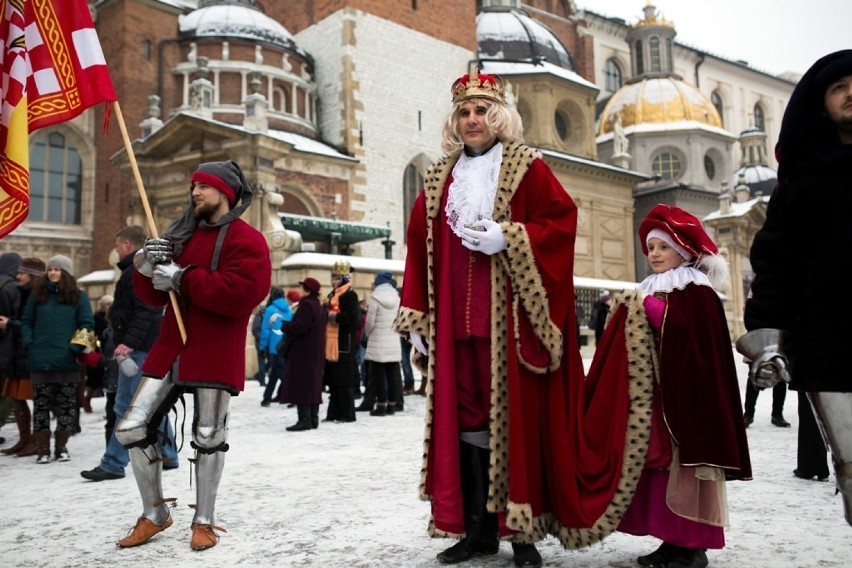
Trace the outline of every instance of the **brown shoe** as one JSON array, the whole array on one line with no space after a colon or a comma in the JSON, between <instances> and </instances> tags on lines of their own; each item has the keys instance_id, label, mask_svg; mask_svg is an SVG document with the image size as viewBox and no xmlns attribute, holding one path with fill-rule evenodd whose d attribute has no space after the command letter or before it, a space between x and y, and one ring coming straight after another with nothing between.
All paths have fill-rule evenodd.
<instances>
[{"instance_id":1,"label":"brown shoe","mask_svg":"<svg viewBox=\"0 0 852 568\"><path fill-rule=\"evenodd\" d=\"M170 515L162 525L156 525L153 521L144 517L139 517L136 524L127 536L116 542L117 546L124 548L134 547L148 542L155 535L169 527L173 524L173 520Z\"/></svg>"},{"instance_id":2,"label":"brown shoe","mask_svg":"<svg viewBox=\"0 0 852 568\"><path fill-rule=\"evenodd\" d=\"M22 448L15 453L15 457L24 457L36 455L38 454L38 446L32 441L30 441Z\"/></svg>"},{"instance_id":3,"label":"brown shoe","mask_svg":"<svg viewBox=\"0 0 852 568\"><path fill-rule=\"evenodd\" d=\"M226 530L220 527L209 524L193 523L191 527L193 533L190 545L191 549L198 551L211 548L217 544L219 537L215 530L226 532Z\"/></svg>"}]
</instances>

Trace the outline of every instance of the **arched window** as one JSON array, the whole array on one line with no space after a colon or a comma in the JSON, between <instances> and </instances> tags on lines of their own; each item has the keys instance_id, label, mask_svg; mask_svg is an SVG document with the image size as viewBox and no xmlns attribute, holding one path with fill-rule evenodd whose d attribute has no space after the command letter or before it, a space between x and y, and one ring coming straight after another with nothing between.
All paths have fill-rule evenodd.
<instances>
[{"instance_id":1,"label":"arched window","mask_svg":"<svg viewBox=\"0 0 852 568\"><path fill-rule=\"evenodd\" d=\"M660 46L658 37L655 36L650 38L649 43L650 67L650 71L655 72L661 71Z\"/></svg>"},{"instance_id":2,"label":"arched window","mask_svg":"<svg viewBox=\"0 0 852 568\"><path fill-rule=\"evenodd\" d=\"M724 126L724 105L721 97L718 91L714 90L711 94L710 98L713 105L716 109L718 113L723 126Z\"/></svg>"},{"instance_id":3,"label":"arched window","mask_svg":"<svg viewBox=\"0 0 852 568\"><path fill-rule=\"evenodd\" d=\"M64 135L58 132L41 134L34 139L30 148L30 204L28 221L79 225L81 221L82 177L82 162L79 154L75 147L69 143Z\"/></svg>"},{"instance_id":4,"label":"arched window","mask_svg":"<svg viewBox=\"0 0 852 568\"><path fill-rule=\"evenodd\" d=\"M622 85L622 72L618 64L614 58L611 58L606 61L605 68L605 87L608 92L616 92Z\"/></svg>"},{"instance_id":5,"label":"arched window","mask_svg":"<svg viewBox=\"0 0 852 568\"><path fill-rule=\"evenodd\" d=\"M682 163L678 156L670 152L661 152L655 156L652 162L652 167L653 171L664 179L676 179L680 177L682 169Z\"/></svg>"},{"instance_id":6,"label":"arched window","mask_svg":"<svg viewBox=\"0 0 852 568\"><path fill-rule=\"evenodd\" d=\"M765 114L763 109L760 103L755 103L753 111L754 123L755 128L763 132L766 132L765 125Z\"/></svg>"},{"instance_id":7,"label":"arched window","mask_svg":"<svg viewBox=\"0 0 852 568\"><path fill-rule=\"evenodd\" d=\"M417 196L423 185L424 181L423 177L413 163L409 163L405 169L403 181L403 230L405 235L407 235L407 226L411 210L413 206Z\"/></svg>"},{"instance_id":8,"label":"arched window","mask_svg":"<svg viewBox=\"0 0 852 568\"><path fill-rule=\"evenodd\" d=\"M636 67L634 75L638 75L644 73L644 58L642 41L638 39L635 43L634 53L635 57L635 65Z\"/></svg>"}]
</instances>

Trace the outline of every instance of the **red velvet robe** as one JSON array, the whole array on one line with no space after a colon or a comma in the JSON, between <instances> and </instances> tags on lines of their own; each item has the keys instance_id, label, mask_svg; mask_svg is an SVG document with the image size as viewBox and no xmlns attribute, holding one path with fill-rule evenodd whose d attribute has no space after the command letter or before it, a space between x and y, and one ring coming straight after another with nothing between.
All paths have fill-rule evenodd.
<instances>
[{"instance_id":1,"label":"red velvet robe","mask_svg":"<svg viewBox=\"0 0 852 568\"><path fill-rule=\"evenodd\" d=\"M625 508L630 497L621 487L630 401L627 372L609 373L594 380L597 396L586 388L576 334L572 267L577 213L575 204L535 150L519 144L506 144L492 218L502 226L508 249L486 259L490 264L492 382L490 433L491 454L488 510L499 513L502 534L518 541L539 541L549 533L558 536L565 547L576 548L596 542L614 530L619 516L604 514ZM441 198L448 189L455 159L446 158L433 167L410 215L403 297L394 329L401 333L420 332L429 342L428 365L418 353L413 360L426 374L428 400L420 497L432 502L430 533L434 536L459 536L465 532L460 481L454 367L454 324L461 315L452 312L453 282L449 243L456 238L447 224ZM644 454L626 461L640 469Z\"/></svg>"}]
</instances>

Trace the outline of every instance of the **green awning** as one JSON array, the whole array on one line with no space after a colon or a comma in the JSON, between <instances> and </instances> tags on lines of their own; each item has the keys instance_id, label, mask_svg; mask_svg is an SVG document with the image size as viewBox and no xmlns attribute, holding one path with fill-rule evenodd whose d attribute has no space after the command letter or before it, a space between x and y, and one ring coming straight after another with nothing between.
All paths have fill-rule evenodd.
<instances>
[{"instance_id":1,"label":"green awning","mask_svg":"<svg viewBox=\"0 0 852 568\"><path fill-rule=\"evenodd\" d=\"M286 229L298 232L302 237L303 242L313 242L317 241L328 242L334 241L341 245L350 245L356 243L378 239L389 239L391 234L390 228L370 224L314 217L286 213L279 216Z\"/></svg>"}]
</instances>

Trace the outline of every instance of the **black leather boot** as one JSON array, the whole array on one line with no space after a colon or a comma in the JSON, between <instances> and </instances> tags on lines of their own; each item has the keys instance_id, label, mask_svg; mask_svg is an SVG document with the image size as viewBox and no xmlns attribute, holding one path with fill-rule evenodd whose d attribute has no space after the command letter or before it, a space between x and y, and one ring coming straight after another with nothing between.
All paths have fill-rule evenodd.
<instances>
[{"instance_id":1,"label":"black leather boot","mask_svg":"<svg viewBox=\"0 0 852 568\"><path fill-rule=\"evenodd\" d=\"M317 429L319 424L318 411L319 413L319 404L313 404L309 405L311 424L312 429Z\"/></svg>"},{"instance_id":2,"label":"black leather boot","mask_svg":"<svg viewBox=\"0 0 852 568\"><path fill-rule=\"evenodd\" d=\"M287 431L303 431L312 429L311 417L309 405L298 404L297 409L298 419L296 424L286 428Z\"/></svg>"},{"instance_id":3,"label":"black leather boot","mask_svg":"<svg viewBox=\"0 0 852 568\"><path fill-rule=\"evenodd\" d=\"M672 559L666 564L666 568L706 568L708 565L708 560L704 549L700 548L696 549L680 548L679 555Z\"/></svg>"},{"instance_id":4,"label":"black leather boot","mask_svg":"<svg viewBox=\"0 0 852 568\"><path fill-rule=\"evenodd\" d=\"M637 557L637 562L642 566L649 568L665 568L669 561L685 549L670 544L666 542L662 542L656 550L646 555Z\"/></svg>"},{"instance_id":5,"label":"black leather boot","mask_svg":"<svg viewBox=\"0 0 852 568\"><path fill-rule=\"evenodd\" d=\"M537 550L535 544L530 544L512 543L514 565L519 568L528 567L540 568L542 565L542 558L540 554Z\"/></svg>"},{"instance_id":6,"label":"black leather boot","mask_svg":"<svg viewBox=\"0 0 852 568\"><path fill-rule=\"evenodd\" d=\"M437 559L446 564L455 564L480 555L495 555L499 550L499 541L496 514L487 512L489 451L460 441L459 445L462 488L465 517L465 528L467 536L437 555Z\"/></svg>"}]
</instances>

